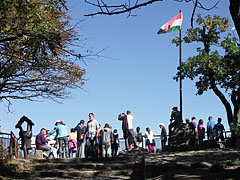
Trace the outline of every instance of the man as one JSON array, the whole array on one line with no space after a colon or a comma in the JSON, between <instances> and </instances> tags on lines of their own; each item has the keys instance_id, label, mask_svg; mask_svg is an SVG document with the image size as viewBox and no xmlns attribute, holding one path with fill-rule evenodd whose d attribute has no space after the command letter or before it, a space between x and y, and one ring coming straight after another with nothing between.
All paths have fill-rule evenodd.
<instances>
[{"instance_id":1,"label":"man","mask_svg":"<svg viewBox=\"0 0 240 180\"><path fill-rule=\"evenodd\" d=\"M112 134L112 130L109 125L107 122L101 132L102 136L102 157L111 157L111 150Z\"/></svg>"},{"instance_id":2,"label":"man","mask_svg":"<svg viewBox=\"0 0 240 180\"><path fill-rule=\"evenodd\" d=\"M225 130L224 126L222 125L224 124L221 124L222 119L220 118L218 118L218 123L214 125L214 129L216 136L216 141L219 141L220 138L222 142L223 140L224 142L224 137L223 133Z\"/></svg>"},{"instance_id":3,"label":"man","mask_svg":"<svg viewBox=\"0 0 240 180\"><path fill-rule=\"evenodd\" d=\"M128 129L130 134L129 143L129 148L131 151L133 144L134 146L135 148L136 146L136 142L134 134L133 125L132 126L133 116L131 115L131 111L129 110L127 110L127 117Z\"/></svg>"},{"instance_id":4,"label":"man","mask_svg":"<svg viewBox=\"0 0 240 180\"><path fill-rule=\"evenodd\" d=\"M167 150L165 148L167 140L167 135L166 128L165 128L163 123L160 123L159 126L162 130L161 131L161 136L160 134L161 140L162 152L165 152Z\"/></svg>"},{"instance_id":5,"label":"man","mask_svg":"<svg viewBox=\"0 0 240 180\"><path fill-rule=\"evenodd\" d=\"M48 159L50 155L52 153L55 159L56 157L57 159L57 154L56 149L46 144L49 142L46 140L44 136L46 136L46 129L42 128L40 132L36 137L36 147L43 150L44 151L46 151L46 154L43 154L47 156Z\"/></svg>"},{"instance_id":6,"label":"man","mask_svg":"<svg viewBox=\"0 0 240 180\"><path fill-rule=\"evenodd\" d=\"M191 122L193 130L193 134L197 140L197 131L196 118L194 117L192 117L192 121Z\"/></svg>"},{"instance_id":7,"label":"man","mask_svg":"<svg viewBox=\"0 0 240 180\"><path fill-rule=\"evenodd\" d=\"M81 120L79 124L73 129L76 131L77 131L77 148L78 152L77 153L78 157L83 158L85 158L85 143L86 145L85 138L85 134L87 130L87 127L85 125L85 121L83 120Z\"/></svg>"},{"instance_id":8,"label":"man","mask_svg":"<svg viewBox=\"0 0 240 180\"><path fill-rule=\"evenodd\" d=\"M128 123L127 119L127 115L125 113L121 113L120 115L119 113L118 120L122 121L122 126L123 136L125 140L125 149L128 150L129 146L128 140L129 138Z\"/></svg>"},{"instance_id":9,"label":"man","mask_svg":"<svg viewBox=\"0 0 240 180\"><path fill-rule=\"evenodd\" d=\"M207 132L208 140L213 140L214 138L214 128L215 122L213 120L212 116L209 116L208 119L209 120L207 124Z\"/></svg>"},{"instance_id":10,"label":"man","mask_svg":"<svg viewBox=\"0 0 240 180\"><path fill-rule=\"evenodd\" d=\"M93 113L89 113L89 120L87 124L87 138L89 143L87 143L87 145L90 151L90 153L92 156L96 156L97 154L96 144L96 140L99 135L100 129L98 121L94 119L94 115Z\"/></svg>"}]
</instances>

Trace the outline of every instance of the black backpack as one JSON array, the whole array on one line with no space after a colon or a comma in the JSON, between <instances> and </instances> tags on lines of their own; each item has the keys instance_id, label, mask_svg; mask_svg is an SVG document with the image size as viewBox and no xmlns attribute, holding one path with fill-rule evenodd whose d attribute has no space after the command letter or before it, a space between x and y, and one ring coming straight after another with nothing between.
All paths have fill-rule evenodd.
<instances>
[{"instance_id":1,"label":"black backpack","mask_svg":"<svg viewBox=\"0 0 240 180\"><path fill-rule=\"evenodd\" d=\"M79 141L83 140L82 135L84 135L86 132L86 128L88 127L84 126L79 126L79 130L77 136L77 140Z\"/></svg>"}]
</instances>

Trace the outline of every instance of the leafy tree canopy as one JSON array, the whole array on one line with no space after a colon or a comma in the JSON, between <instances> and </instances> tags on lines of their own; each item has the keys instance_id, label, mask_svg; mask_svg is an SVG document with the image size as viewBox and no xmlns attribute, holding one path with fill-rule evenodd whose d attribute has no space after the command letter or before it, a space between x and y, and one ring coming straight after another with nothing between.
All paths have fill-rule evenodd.
<instances>
[{"instance_id":1,"label":"leafy tree canopy","mask_svg":"<svg viewBox=\"0 0 240 180\"><path fill-rule=\"evenodd\" d=\"M199 14L198 16L197 23L198 27L189 29L186 36L184 38L184 42L190 44L188 43L198 42L203 44L202 48L197 48L197 55L188 58L178 69L180 70L175 78L176 80L181 76L182 78L197 79L196 83L197 93L198 95L202 95L206 91L210 89L219 97L226 109L229 123L233 122L232 121L232 115L239 115L240 95L240 65L239 61L240 55L240 50L237 37L233 37L231 33L227 33L227 30L231 27L228 25L229 19L227 18L222 18L216 15L212 17L209 15L203 18ZM232 112L231 106L227 99L226 99L224 95L226 93L230 95L231 97L232 104L234 108L234 112ZM224 49L224 53L222 56L216 49L216 47ZM173 39L173 43L178 44L179 40L177 38ZM224 93L219 90L223 89L225 93Z\"/></svg>"},{"instance_id":2,"label":"leafy tree canopy","mask_svg":"<svg viewBox=\"0 0 240 180\"><path fill-rule=\"evenodd\" d=\"M79 40L74 29L70 24L70 17L67 15L66 0L1 0L0 3L0 88L0 101L7 100L10 104L12 99L22 99L33 100L37 97L50 98L55 100L64 98L68 96L67 88L82 88L84 81L85 69L81 68L78 59L81 61L84 56L76 52L71 48L79 44Z\"/></svg>"}]
</instances>

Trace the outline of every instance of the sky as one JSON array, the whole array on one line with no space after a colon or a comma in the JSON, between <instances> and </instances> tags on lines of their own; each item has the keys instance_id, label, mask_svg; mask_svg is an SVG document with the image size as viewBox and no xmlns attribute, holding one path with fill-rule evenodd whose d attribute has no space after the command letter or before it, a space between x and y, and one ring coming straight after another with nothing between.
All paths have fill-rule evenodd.
<instances>
[{"instance_id":1,"label":"sky","mask_svg":"<svg viewBox=\"0 0 240 180\"><path fill-rule=\"evenodd\" d=\"M36 124L33 128L33 134L37 134L42 127L52 130L56 120L61 120L66 124L69 129L76 126L81 119L88 120L88 115L91 111L95 114L95 118L102 126L107 122L122 135L121 128L121 123L117 118L119 113L126 112L127 108L131 110L134 117L133 124L135 130L138 125L144 133L147 126L156 134L160 134L160 129L158 124L162 122L168 127L172 107L179 106L179 83L173 80L173 76L176 74L179 61L179 50L171 41L179 32L174 32L161 35L156 34L160 27L176 15L181 9L183 13L182 35L190 26L190 20L193 7L192 3L181 3L170 0L153 4L134 11L133 12L136 16L128 18L126 14L111 16L106 16L100 15L92 17L84 17L85 14L97 11L98 10L79 0L71 0L68 5L69 9L69 13L72 18L72 25L76 24L79 20L83 20L76 29L81 36L86 39L83 45L83 52L89 49L97 51L107 47L102 53L105 58L86 59L86 65L82 64L87 71L86 78L88 79L84 88L86 91L75 89L71 91L71 98L64 100L62 104L49 100L44 100L44 102L32 102L24 100L12 100L11 113L7 112L6 104L0 103L0 119L1 131L6 132L13 131L17 136L19 131L15 129L15 124L24 114ZM212 115L215 122L219 116L222 118L225 129L229 129L225 109L221 102L213 92L209 91L200 96L196 96L195 81L183 80L183 118L195 116L198 120L203 118L205 127L206 125L208 116ZM216 8L210 11L199 9L196 11L202 15L215 14L230 18L230 24L233 24L229 11L229 2L225 0L221 0ZM196 48L202 45L196 44L182 44L182 60L184 61L189 57L197 54ZM209 0L204 5L209 8L217 1Z\"/></svg>"}]
</instances>

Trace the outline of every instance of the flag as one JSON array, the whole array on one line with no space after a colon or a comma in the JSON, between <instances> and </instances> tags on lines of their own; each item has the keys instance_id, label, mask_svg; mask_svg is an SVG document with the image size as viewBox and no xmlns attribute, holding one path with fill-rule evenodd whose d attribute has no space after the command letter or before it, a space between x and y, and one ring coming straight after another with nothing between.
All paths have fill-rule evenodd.
<instances>
[{"instance_id":1,"label":"flag","mask_svg":"<svg viewBox=\"0 0 240 180\"><path fill-rule=\"evenodd\" d=\"M180 12L180 13L170 20L170 21L163 25L162 26L158 32L158 34L161 34L171 32L177 31L181 29L182 22L183 18L182 12Z\"/></svg>"}]
</instances>

